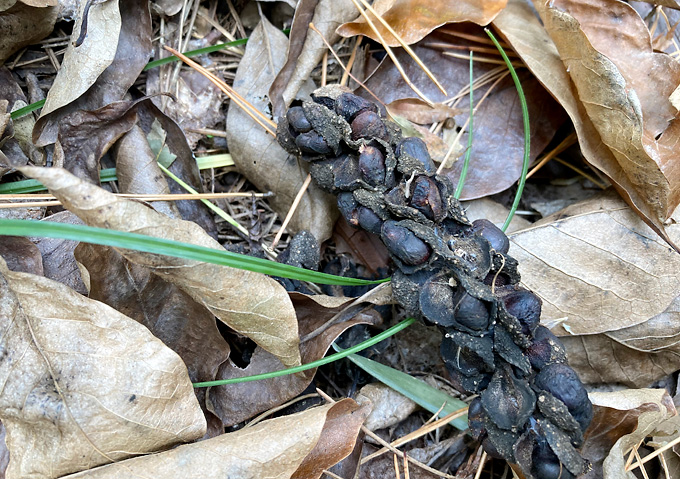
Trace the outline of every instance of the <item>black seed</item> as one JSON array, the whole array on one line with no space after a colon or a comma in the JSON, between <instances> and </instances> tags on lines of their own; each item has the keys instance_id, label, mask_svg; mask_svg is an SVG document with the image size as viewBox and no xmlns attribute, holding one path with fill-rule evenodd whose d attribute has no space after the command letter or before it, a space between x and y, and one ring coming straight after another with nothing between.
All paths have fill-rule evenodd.
<instances>
[{"instance_id":1,"label":"black seed","mask_svg":"<svg viewBox=\"0 0 680 479\"><path fill-rule=\"evenodd\" d=\"M471 436L477 441L481 440L486 431L484 426L484 422L488 417L482 406L481 400L478 396L469 404L468 411L468 422Z\"/></svg>"},{"instance_id":2,"label":"black seed","mask_svg":"<svg viewBox=\"0 0 680 479\"><path fill-rule=\"evenodd\" d=\"M438 275L430 278L423 287L420 293L419 301L421 313L431 322L444 327L448 327L454 324L454 289L449 285L447 276L442 275Z\"/></svg>"},{"instance_id":3,"label":"black seed","mask_svg":"<svg viewBox=\"0 0 680 479\"><path fill-rule=\"evenodd\" d=\"M467 293L462 291L457 300L457 307L455 311L455 318L456 322L466 327L476 331L481 331L487 328L489 324L489 312L485 303Z\"/></svg>"},{"instance_id":4,"label":"black seed","mask_svg":"<svg viewBox=\"0 0 680 479\"><path fill-rule=\"evenodd\" d=\"M406 155L417 160L422 163L426 173L430 175L434 174L436 170L434 163L431 158L426 144L422 139L415 137L408 137L401 141L396 148L395 153L399 158L403 155Z\"/></svg>"},{"instance_id":5,"label":"black seed","mask_svg":"<svg viewBox=\"0 0 680 479\"><path fill-rule=\"evenodd\" d=\"M361 205L358 209L358 224L365 230L373 234L380 235L383 221L370 209Z\"/></svg>"},{"instance_id":6,"label":"black seed","mask_svg":"<svg viewBox=\"0 0 680 479\"><path fill-rule=\"evenodd\" d=\"M389 220L384 223L382 227L381 237L388 250L407 265L419 265L427 261L431 254L431 250L429 246L412 232L406 228L397 224L394 220Z\"/></svg>"},{"instance_id":7,"label":"black seed","mask_svg":"<svg viewBox=\"0 0 680 479\"><path fill-rule=\"evenodd\" d=\"M516 317L522 325L523 334L533 335L533 334L540 321L541 307L541 301L536 295L529 291L524 290L515 291L503 297L503 301L507 312Z\"/></svg>"},{"instance_id":8,"label":"black seed","mask_svg":"<svg viewBox=\"0 0 680 479\"><path fill-rule=\"evenodd\" d=\"M334 187L340 190L346 191L355 189L359 186L360 174L357 158L355 156L347 154L348 155L342 155L335 161L333 165Z\"/></svg>"},{"instance_id":9,"label":"black seed","mask_svg":"<svg viewBox=\"0 0 680 479\"><path fill-rule=\"evenodd\" d=\"M522 427L534 411L536 398L527 381L516 377L509 367L497 370L487 388L481 393L481 399L485 410L495 425L502 429L511 430Z\"/></svg>"},{"instance_id":10,"label":"black seed","mask_svg":"<svg viewBox=\"0 0 680 479\"><path fill-rule=\"evenodd\" d=\"M539 438L532 454L532 464L531 473L538 479L573 479L574 477L559 460L548 444L543 438Z\"/></svg>"},{"instance_id":11,"label":"black seed","mask_svg":"<svg viewBox=\"0 0 680 479\"><path fill-rule=\"evenodd\" d=\"M349 225L359 228L358 211L358 204L354 197L352 193L348 192L343 192L338 195L337 200L338 207L341 213Z\"/></svg>"},{"instance_id":12,"label":"black seed","mask_svg":"<svg viewBox=\"0 0 680 479\"><path fill-rule=\"evenodd\" d=\"M546 365L536 376L535 382L536 387L547 391L565 404L576 421L580 424L582 431L586 430L591 421L593 412L591 403L586 390L574 370L566 364L558 363Z\"/></svg>"},{"instance_id":13,"label":"black seed","mask_svg":"<svg viewBox=\"0 0 680 479\"><path fill-rule=\"evenodd\" d=\"M507 254L509 250L509 240L505 233L493 223L486 219L478 219L473 222L472 229L475 233L479 234L487 240L495 251L502 254Z\"/></svg>"},{"instance_id":14,"label":"black seed","mask_svg":"<svg viewBox=\"0 0 680 479\"><path fill-rule=\"evenodd\" d=\"M311 131L299 134L295 140L296 144L302 152L312 155L326 155L332 153L332 149L330 147L321 135L315 131Z\"/></svg>"},{"instance_id":15,"label":"black seed","mask_svg":"<svg viewBox=\"0 0 680 479\"><path fill-rule=\"evenodd\" d=\"M376 104L356 95L349 93L343 93L336 98L335 109L336 113L340 115L349 123L353 121L357 115L365 110L369 110L378 113L378 108Z\"/></svg>"},{"instance_id":16,"label":"black seed","mask_svg":"<svg viewBox=\"0 0 680 479\"><path fill-rule=\"evenodd\" d=\"M372 111L366 110L357 115L351 124L352 132L351 137L353 141L362 138L370 139L377 138L387 141L389 140L390 136L388 129L378 114Z\"/></svg>"},{"instance_id":17,"label":"black seed","mask_svg":"<svg viewBox=\"0 0 680 479\"><path fill-rule=\"evenodd\" d=\"M365 146L360 148L359 163L359 169L364 180L371 186L376 186L384 184L385 180L385 163L384 156L380 150L372 146Z\"/></svg>"},{"instance_id":18,"label":"black seed","mask_svg":"<svg viewBox=\"0 0 680 479\"><path fill-rule=\"evenodd\" d=\"M286 114L286 117L291 127L299 133L303 133L308 132L312 130L312 126L306 117L302 108L298 106L289 109Z\"/></svg>"},{"instance_id":19,"label":"black seed","mask_svg":"<svg viewBox=\"0 0 680 479\"><path fill-rule=\"evenodd\" d=\"M429 177L425 176L417 176L412 185L412 193L410 203L412 206L420 211L430 220L439 221L444 217L445 213L443 203L439 189L435 181Z\"/></svg>"}]
</instances>

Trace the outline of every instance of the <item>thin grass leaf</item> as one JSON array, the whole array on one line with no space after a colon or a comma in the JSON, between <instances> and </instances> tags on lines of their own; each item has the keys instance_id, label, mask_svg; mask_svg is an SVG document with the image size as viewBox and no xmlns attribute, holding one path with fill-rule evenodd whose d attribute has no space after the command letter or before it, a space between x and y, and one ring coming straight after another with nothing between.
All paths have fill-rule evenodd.
<instances>
[{"instance_id":1,"label":"thin grass leaf","mask_svg":"<svg viewBox=\"0 0 680 479\"><path fill-rule=\"evenodd\" d=\"M348 359L365 371L386 385L410 399L433 414L439 412L438 416L443 417L462 408L468 407L466 403L443 392L403 372L356 354L348 355ZM467 415L454 419L450 422L453 426L462 431L468 429L468 422ZM334 348L338 351L343 351L334 344Z\"/></svg>"},{"instance_id":2,"label":"thin grass leaf","mask_svg":"<svg viewBox=\"0 0 680 479\"><path fill-rule=\"evenodd\" d=\"M315 368L333 362L361 351L384 340L393 335L406 328L415 322L415 318L407 318L385 331L373 337L354 346L313 362L305 364L295 367L273 372L237 378L204 382L194 383L194 388L216 386L260 380L283 376L296 373Z\"/></svg>"},{"instance_id":3,"label":"thin grass leaf","mask_svg":"<svg viewBox=\"0 0 680 479\"><path fill-rule=\"evenodd\" d=\"M505 222L501 229L505 232L509 226L512 219L518 207L526 181L530 159L530 128L527 102L520 82L516 72L512 64L503 48L489 29L485 27L485 31L499 51L509 70L516 87L522 111L524 132L524 151L523 166L517 190L511 209Z\"/></svg>"},{"instance_id":4,"label":"thin grass leaf","mask_svg":"<svg viewBox=\"0 0 680 479\"><path fill-rule=\"evenodd\" d=\"M385 282L389 279L373 281L342 277L295 267L267 260L226 251L213 249L185 243L133 233L86 226L26 220L0 219L0 235L31 236L58 238L164 255L205 262L276 276L323 284L348 285L367 285Z\"/></svg>"}]
</instances>

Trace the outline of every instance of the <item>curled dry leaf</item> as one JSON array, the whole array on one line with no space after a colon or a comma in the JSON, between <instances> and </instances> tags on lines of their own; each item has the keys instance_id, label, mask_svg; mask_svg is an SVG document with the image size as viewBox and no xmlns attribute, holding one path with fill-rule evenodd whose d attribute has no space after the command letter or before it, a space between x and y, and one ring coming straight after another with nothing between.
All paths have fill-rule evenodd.
<instances>
[{"instance_id":1,"label":"curled dry leaf","mask_svg":"<svg viewBox=\"0 0 680 479\"><path fill-rule=\"evenodd\" d=\"M70 479L128 479L148 479L160 477L171 479L184 479L188 477L200 477L204 479L221 479L226 477L286 479L291 478L318 479L323 469L336 463L350 452L361 425L366 413L352 399L345 399L336 403L314 408L295 414L264 421L254 426L189 445L184 445L167 452L136 458L66 477Z\"/></svg>"},{"instance_id":2,"label":"curled dry leaf","mask_svg":"<svg viewBox=\"0 0 680 479\"><path fill-rule=\"evenodd\" d=\"M284 289L274 280L264 275L222 266L121 249L121 254L131 262L150 268L154 273L178 286L196 301L206 307L225 324L250 338L290 367L300 365L300 355L298 347L297 322L294 309ZM223 249L221 245L211 238L195 223L170 219L143 204L119 198L93 185L86 183L61 168L22 168L23 173L39 180L60 200L65 207L77 215L88 225L144 234L195 244L214 249Z\"/></svg>"},{"instance_id":3,"label":"curled dry leaf","mask_svg":"<svg viewBox=\"0 0 680 479\"><path fill-rule=\"evenodd\" d=\"M141 325L106 305L82 296L60 283L35 275L11 272L0 259L0 348L4 352L0 365L0 381L4 386L0 395L0 417L7 430L7 445L11 453L7 477L54 478L138 454L151 452L201 437L205 431L205 423L185 367L180 358Z\"/></svg>"},{"instance_id":4,"label":"curled dry leaf","mask_svg":"<svg viewBox=\"0 0 680 479\"><path fill-rule=\"evenodd\" d=\"M541 44L534 39L517 52L522 56L551 57L551 63L557 70L549 69L534 62L531 69L543 71L539 76L556 96L566 103L579 130L579 140L589 142L596 150L608 149L602 156L583 148L585 156L594 166L607 175L620 190L624 190L628 200L665 239L670 240L664 232L664 223L680 201L680 173L677 144L680 133L680 122L672 121L678 113L667 99L680 81L680 62L669 56L652 50L650 35L643 21L630 6L617 0L594 2L587 0L564 0L547 5L540 1L534 2L564 64L561 71L555 63L554 51L549 43ZM515 26L514 43L512 31L507 37L511 44L527 42L527 34L518 34ZM599 137L583 138L595 132Z\"/></svg>"},{"instance_id":5,"label":"curled dry leaf","mask_svg":"<svg viewBox=\"0 0 680 479\"><path fill-rule=\"evenodd\" d=\"M281 217L285 216L308 174L308 166L285 152L271 135L267 133L236 105L231 103L227 116L227 138L231 154L238 169L261 191L275 192L270 204ZM234 89L258 109L266 114L270 108L267 93L276 75L282 67L287 46L287 37L264 17L253 32L247 45L245 54L239 65L234 82ZM314 185L310 185L289 224L289 228L293 233L305 229L309 231L321 242L329 238L337 213L334 198ZM312 88L305 92L310 93Z\"/></svg>"},{"instance_id":6,"label":"curled dry leaf","mask_svg":"<svg viewBox=\"0 0 680 479\"><path fill-rule=\"evenodd\" d=\"M653 436L659 436L661 440L672 440L680 431L680 421L672 399L664 389L631 389L607 393L593 393L589 395L594 407L594 418L585 436L583 454L593 462L594 469L586 478L602 477L606 479L628 479L634 475L625 472L627 456L632 447L639 447L640 441Z\"/></svg>"},{"instance_id":7,"label":"curled dry leaf","mask_svg":"<svg viewBox=\"0 0 680 479\"><path fill-rule=\"evenodd\" d=\"M57 16L56 1L45 2L41 5L37 5L33 2L9 1L0 5L3 9L0 13L0 66L15 52L26 46L41 40L52 32Z\"/></svg>"},{"instance_id":8,"label":"curled dry leaf","mask_svg":"<svg viewBox=\"0 0 680 479\"><path fill-rule=\"evenodd\" d=\"M42 146L56 142L60 122L63 117L78 110L96 110L116 101L120 101L133 84L148 61L151 51L151 21L148 2L138 2L134 0L93 2L87 16L87 25L84 38L81 44L76 45L82 30L83 11L89 2L79 2L79 13L59 71L51 88L33 132L35 145ZM121 17L125 17L125 22L121 22Z\"/></svg>"},{"instance_id":9,"label":"curled dry leaf","mask_svg":"<svg viewBox=\"0 0 680 479\"><path fill-rule=\"evenodd\" d=\"M223 420L225 426L232 426L250 418L263 411L281 404L303 392L313 379L316 369L311 369L299 373L276 378L211 387L208 392L209 409ZM308 340L301 341L300 348L303 365L323 357L337 337L350 327L359 324L374 324L380 319L371 311L354 315L353 319L343 318L324 329L330 319L343 310L346 305L352 302L352 298L334 297L321 295L309 296L298 293L290 293L299 321L300 337ZM280 370L284 367L278 359L261 348L256 348L247 367L240 368L230 360L222 364L216 379L228 379L248 376ZM320 334L312 336L315 331Z\"/></svg>"},{"instance_id":10,"label":"curled dry leaf","mask_svg":"<svg viewBox=\"0 0 680 479\"><path fill-rule=\"evenodd\" d=\"M677 332L672 325L679 322L677 298L680 293L680 257L634 214L617 195L610 192L574 205L540 221L529 228L511 235L511 255L517 259L524 284L542 298L543 304L543 321L560 323L553 331L564 339L569 350L570 362L586 382L616 381L632 385L646 385L679 367Z\"/></svg>"},{"instance_id":11,"label":"curled dry leaf","mask_svg":"<svg viewBox=\"0 0 680 479\"><path fill-rule=\"evenodd\" d=\"M417 404L409 398L401 394L389 387L381 383L371 383L361 388L357 395L356 399L359 404L366 404L371 407L371 411L366 420L365 426L372 431L393 426L405 419L418 408Z\"/></svg>"},{"instance_id":12,"label":"curled dry leaf","mask_svg":"<svg viewBox=\"0 0 680 479\"><path fill-rule=\"evenodd\" d=\"M508 0L447 0L443 1L431 0L378 0L372 4L374 9L383 18L402 39L407 44L412 44L421 40L436 28L449 23L472 22L483 26L488 24L505 6ZM342 25L338 30L339 35L350 37L357 35L364 35L376 41L379 40L364 18L360 15L355 21ZM399 42L382 24L372 13L367 11L367 15L379 31L386 43L391 47L401 46Z\"/></svg>"},{"instance_id":13,"label":"curled dry leaf","mask_svg":"<svg viewBox=\"0 0 680 479\"><path fill-rule=\"evenodd\" d=\"M334 45L340 37L335 31L339 25L354 18L356 10L351 0L301 0L296 8L289 36L289 42L286 62L276 76L269 90L269 94L272 104L274 118L280 117L302 89L306 90L312 72L318 65L327 49L325 44L318 34L309 28L310 21L321 32L329 44Z\"/></svg>"}]
</instances>

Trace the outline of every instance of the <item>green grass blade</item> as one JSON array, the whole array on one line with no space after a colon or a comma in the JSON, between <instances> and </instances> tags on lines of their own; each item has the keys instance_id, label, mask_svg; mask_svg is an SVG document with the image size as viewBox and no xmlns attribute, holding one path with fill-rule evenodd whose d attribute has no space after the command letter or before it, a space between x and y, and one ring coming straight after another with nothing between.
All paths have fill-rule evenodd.
<instances>
[{"instance_id":1,"label":"green grass blade","mask_svg":"<svg viewBox=\"0 0 680 479\"><path fill-rule=\"evenodd\" d=\"M43 107L46 101L45 99L38 101L16 110L11 113L10 116L12 120L19 118L28 114L38 109Z\"/></svg>"},{"instance_id":2,"label":"green grass blade","mask_svg":"<svg viewBox=\"0 0 680 479\"><path fill-rule=\"evenodd\" d=\"M473 136L473 109L474 105L473 100L473 52L470 50L469 81L469 87L470 91L469 96L469 104L468 139L461 175L454 194L455 199L459 199L462 193L463 188L469 166Z\"/></svg>"},{"instance_id":3,"label":"green grass blade","mask_svg":"<svg viewBox=\"0 0 680 479\"><path fill-rule=\"evenodd\" d=\"M355 354L347 357L356 365L386 385L412 400L425 409L434 414L442 408L439 417L443 417L462 408L467 408L467 404L459 399L450 396L442 391L432 387L426 383L403 372ZM453 426L462 431L468 428L467 415L454 419L450 422ZM334 345L335 349L340 349Z\"/></svg>"},{"instance_id":4,"label":"green grass blade","mask_svg":"<svg viewBox=\"0 0 680 479\"><path fill-rule=\"evenodd\" d=\"M58 238L128 249L211 263L266 274L322 284L349 285L363 285L376 284L388 281L389 279L373 281L342 277L304 269L222 250L218 250L180 242L138 234L81 225L64 224L46 221L0 219L0 235L31 236Z\"/></svg>"},{"instance_id":5,"label":"green grass blade","mask_svg":"<svg viewBox=\"0 0 680 479\"><path fill-rule=\"evenodd\" d=\"M339 352L313 362L299 366L278 371L250 376L221 380L193 383L194 388L215 386L253 381L272 378L292 374L321 366L338 360L365 349L384 340L393 335L406 328L416 321L412 318L408 318L376 336L345 350Z\"/></svg>"},{"instance_id":6,"label":"green grass blade","mask_svg":"<svg viewBox=\"0 0 680 479\"><path fill-rule=\"evenodd\" d=\"M514 68L503 48L489 29L485 27L485 31L499 51L509 70L516 87L522 111L524 134L524 154L522 172L519 181L518 187L511 209L505 222L501 229L506 231L518 207L526 181L530 159L530 126L527 102L520 81Z\"/></svg>"}]
</instances>

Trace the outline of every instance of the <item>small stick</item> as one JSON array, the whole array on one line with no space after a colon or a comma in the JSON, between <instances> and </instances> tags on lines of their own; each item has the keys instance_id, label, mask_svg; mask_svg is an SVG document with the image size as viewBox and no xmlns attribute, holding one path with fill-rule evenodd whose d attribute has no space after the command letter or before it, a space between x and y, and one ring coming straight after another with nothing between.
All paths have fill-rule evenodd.
<instances>
[{"instance_id":1,"label":"small stick","mask_svg":"<svg viewBox=\"0 0 680 479\"><path fill-rule=\"evenodd\" d=\"M654 458L658 456L662 453L680 443L680 435L673 440L668 443L667 444L651 453L641 460L630 466L627 466L626 469L627 472L639 467Z\"/></svg>"},{"instance_id":2,"label":"small stick","mask_svg":"<svg viewBox=\"0 0 680 479\"><path fill-rule=\"evenodd\" d=\"M344 69L343 74L341 78L340 85L346 85L348 81L349 76L349 72L351 69L355 60L358 49L362 43L363 37L359 36L356 41L353 49L348 61L346 68Z\"/></svg>"},{"instance_id":3,"label":"small stick","mask_svg":"<svg viewBox=\"0 0 680 479\"><path fill-rule=\"evenodd\" d=\"M479 479L481 475L487 456L487 455L486 451L483 451L480 459L479 463L474 479Z\"/></svg>"},{"instance_id":4,"label":"small stick","mask_svg":"<svg viewBox=\"0 0 680 479\"><path fill-rule=\"evenodd\" d=\"M433 107L434 103L425 96L411 81L408 77L403 68L391 49L364 10L359 4L357 0L351 0L364 18L379 40L392 60L395 66L404 80L414 92L430 106Z\"/></svg>"},{"instance_id":5,"label":"small stick","mask_svg":"<svg viewBox=\"0 0 680 479\"><path fill-rule=\"evenodd\" d=\"M373 8L366 0L360 0L363 6L371 12L394 37L417 64L426 74L444 95L449 95L430 70L420 59L417 55L404 41L397 33Z\"/></svg>"},{"instance_id":6,"label":"small stick","mask_svg":"<svg viewBox=\"0 0 680 479\"><path fill-rule=\"evenodd\" d=\"M312 175L308 174L302 186L298 192L285 218L281 227L277 233L271 245L271 249L274 249L280 240L286 228L297 208L304 194L307 190L311 182L311 176Z\"/></svg>"}]
</instances>

